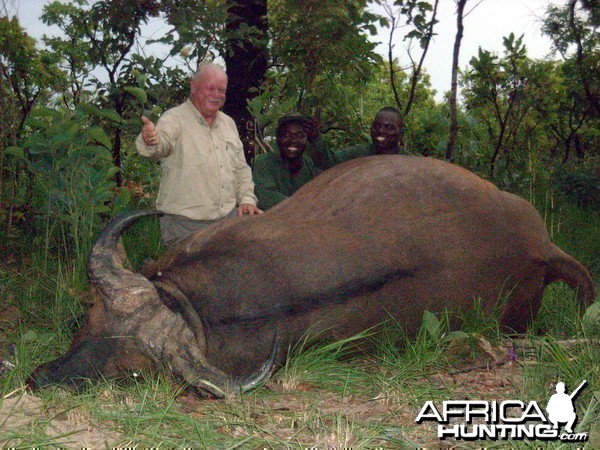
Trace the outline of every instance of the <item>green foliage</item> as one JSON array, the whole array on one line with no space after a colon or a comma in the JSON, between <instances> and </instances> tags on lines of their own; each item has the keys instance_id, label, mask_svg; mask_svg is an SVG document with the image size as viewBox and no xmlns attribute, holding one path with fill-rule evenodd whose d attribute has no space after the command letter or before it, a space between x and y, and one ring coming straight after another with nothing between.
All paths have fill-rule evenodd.
<instances>
[{"instance_id":1,"label":"green foliage","mask_svg":"<svg viewBox=\"0 0 600 450\"><path fill-rule=\"evenodd\" d=\"M355 138L361 125L360 103L374 68L382 58L374 52L375 44L367 38L378 18L365 10L366 2L362 0L348 1L313 1L300 3L284 0L269 2L269 30L272 43L271 49L272 64L258 97L250 104L251 112L258 118L261 128L273 123L281 114L294 110L310 116L317 117L324 131L334 128L340 128Z\"/></svg>"},{"instance_id":2,"label":"green foliage","mask_svg":"<svg viewBox=\"0 0 600 450\"><path fill-rule=\"evenodd\" d=\"M344 1L331 0L327 1L311 1L301 3L284 0L278 0L270 3L270 31L273 42L272 52L274 61L290 71L286 75L287 81L295 86L302 86L306 92L311 93L314 84L326 74L339 75L343 82L348 81L356 82L369 76L371 63L380 59L374 52L375 45L368 40L365 31L377 18L364 10L366 2L362 0Z\"/></svg>"},{"instance_id":3,"label":"green foliage","mask_svg":"<svg viewBox=\"0 0 600 450\"><path fill-rule=\"evenodd\" d=\"M561 197L557 195L556 199L549 197L546 203L540 208L550 233L551 238L556 244L583 264L587 269L596 283L600 283L600 239L598 239L598 231L600 227L600 215L596 209L590 208L583 210L575 204L561 201Z\"/></svg>"},{"instance_id":4,"label":"green foliage","mask_svg":"<svg viewBox=\"0 0 600 450\"><path fill-rule=\"evenodd\" d=\"M15 19L0 18L0 114L4 122L0 135L0 217L5 224L0 269L0 312L17 307L16 327L1 327L0 356L14 363L16 369L0 374L0 397L20 388L35 366L64 352L82 319L87 286L85 267L89 247L105 220L132 204L151 208L159 176L157 165L139 158L131 144L140 127L139 116L144 113L155 121L162 111L184 100L189 92L188 73L205 55L223 56L225 49L227 13L225 0L202 1L104 0L92 2L78 1L48 3L43 19L60 27L64 35L45 39L49 50L40 50ZM152 375L124 384L100 383L81 395L50 390L41 393L47 402L39 418L22 429L0 434L12 446L65 446L65 440L48 437L43 431L54 416L84 415L87 427L113 427L119 442L157 446L240 447L319 446L332 447L426 446L395 421L424 400L454 397L449 387L434 380L443 372L455 368L457 355L448 353L450 348L461 348L461 362L472 360L485 342L499 337L495 317L488 317L476 308L461 317L462 331L450 332L448 317L426 313L416 339L409 339L395 326L368 340L376 347L375 357L345 353L357 349L355 337L339 343L316 346L294 355L266 388L233 401L182 403L183 387ZM597 15L588 2L577 1L574 17L566 7L550 7L544 27L564 61L530 60L520 38L507 35L501 56L482 49L462 74L464 109L458 113L460 130L456 162L487 176L506 188L524 194L540 208L554 241L584 264L597 282L600 276L596 161L599 138L597 108ZM345 146L363 139L377 109L396 102L389 84L389 72L367 38L383 20L365 11L368 1L269 1L271 64L268 77L249 106L267 135L280 115L293 109L320 118L321 128L336 146ZM598 385L598 349L591 340L597 337L598 302L578 321L579 305L571 290L560 284L548 288L533 330L550 336L536 352L533 364L523 364L523 398L545 399L559 378L572 387L585 377L590 384ZM413 110L405 122L407 148L416 153L442 157L447 142L447 107L433 102L425 74L420 77ZM156 219L138 222L124 237L124 244L134 268L163 252ZM161 12L174 31L159 40L170 47L170 61L135 52L140 25ZM429 2L394 1L410 30L403 38L425 41ZM586 390L578 400L581 425L586 429L598 418L597 394ZM134 199L128 189L117 189L114 176L119 169L139 192ZM396 63L401 98L409 95L409 78ZM343 408L353 402L376 418L347 413ZM581 340L567 352L558 339ZM256 39L250 26L240 30L248 41ZM187 70L171 64L173 57L182 60ZM14 353L4 353L6 342L14 343ZM115 166L115 147L124 158Z\"/></svg>"},{"instance_id":5,"label":"green foliage","mask_svg":"<svg viewBox=\"0 0 600 450\"><path fill-rule=\"evenodd\" d=\"M553 182L557 190L564 195L567 199L583 208L589 207L595 209L600 209L600 178L592 167L584 167L580 164L576 167L573 165L563 165L558 167L554 174Z\"/></svg>"},{"instance_id":6,"label":"green foliage","mask_svg":"<svg viewBox=\"0 0 600 450\"><path fill-rule=\"evenodd\" d=\"M155 83L165 69L162 62L157 63L156 59L139 57L132 52L140 32L141 24L158 15L158 4L155 0L137 1L125 1L107 0L97 1L88 6L87 0L76 0L66 5L57 1L45 6L42 18L47 25L56 25L63 31L63 36L46 38L45 42L54 52L68 74L68 94L62 96L62 102L71 108L86 100L84 107L95 116L96 122L110 135L112 159L117 169L121 168L122 137L124 133L140 132L140 117L144 112L148 96L145 85ZM117 184L121 184L120 169L115 174ZM162 100L161 90L153 89L153 95L157 91ZM94 98L86 98L92 93ZM179 71L171 71L177 75Z\"/></svg>"},{"instance_id":7,"label":"green foliage","mask_svg":"<svg viewBox=\"0 0 600 450\"><path fill-rule=\"evenodd\" d=\"M427 15L432 12L433 8L432 4L426 1L420 0L396 0L394 3L400 7L400 12L406 19L406 23L412 25L413 29L408 32L404 37L404 40L415 39L419 41L421 48L425 48L428 44L430 28L432 26L431 22L432 18ZM439 22L437 19L433 19L433 25Z\"/></svg>"},{"instance_id":8,"label":"green foliage","mask_svg":"<svg viewBox=\"0 0 600 450\"><path fill-rule=\"evenodd\" d=\"M353 354L357 354L360 347L360 342L373 335L373 330L368 330L351 337L332 342L315 342L315 336L309 339L310 331L306 333L306 337L290 350L290 357L275 379L287 390L295 390L305 385L324 387L349 395L365 384L364 375L360 364L351 364L341 370L339 362Z\"/></svg>"},{"instance_id":9,"label":"green foliage","mask_svg":"<svg viewBox=\"0 0 600 450\"><path fill-rule=\"evenodd\" d=\"M0 130L0 149L12 145L16 145L23 132L24 123L35 106L40 103L48 100L51 87L56 87L54 83L58 75L53 66L52 57L46 52L37 48L35 40L27 35L17 19L3 16L0 21L0 115L3 125Z\"/></svg>"},{"instance_id":10,"label":"green foliage","mask_svg":"<svg viewBox=\"0 0 600 450\"><path fill-rule=\"evenodd\" d=\"M159 221L158 217L143 218L135 223L127 232L122 239L123 244L130 263L133 268L139 268L144 262L150 258L156 260L164 253L165 248L161 240Z\"/></svg>"},{"instance_id":11,"label":"green foliage","mask_svg":"<svg viewBox=\"0 0 600 450\"><path fill-rule=\"evenodd\" d=\"M547 9L542 28L543 32L552 39L555 50L565 56L574 51L578 41L584 46L586 55L593 56L593 50L597 44L599 39L596 29L600 23L597 6L592 2L580 1L569 2L573 4L572 12L569 4L561 5L549 5Z\"/></svg>"},{"instance_id":12,"label":"green foliage","mask_svg":"<svg viewBox=\"0 0 600 450\"><path fill-rule=\"evenodd\" d=\"M471 59L472 69L463 75L463 82L467 107L476 118L484 124L487 133L488 153L490 172L490 176L502 182L505 177L497 176L496 170L506 170L508 165L511 161L510 157L516 153L510 141L516 142L531 108L524 93L528 82L527 77L529 61L526 56L525 48L522 43L522 37L517 39L511 34L508 38L504 38L505 56L501 59L491 53L480 48L478 56Z\"/></svg>"},{"instance_id":13,"label":"green foliage","mask_svg":"<svg viewBox=\"0 0 600 450\"><path fill-rule=\"evenodd\" d=\"M582 318L582 329L585 335L595 337L600 335L600 302L595 302L586 310Z\"/></svg>"},{"instance_id":14,"label":"green foliage","mask_svg":"<svg viewBox=\"0 0 600 450\"><path fill-rule=\"evenodd\" d=\"M444 106L436 105L431 107L423 106L417 109L411 116L410 120L405 124L407 128L405 135L405 147L415 154L436 157L441 159L444 155L447 142L448 117L447 110Z\"/></svg>"},{"instance_id":15,"label":"green foliage","mask_svg":"<svg viewBox=\"0 0 600 450\"><path fill-rule=\"evenodd\" d=\"M139 31L141 23L146 22L150 16L157 16L156 2L149 0L144 2L107 0L95 1L88 7L88 0L74 0L69 3L53 2L45 6L42 19L46 24L59 26L65 37L46 38L44 42L63 58L72 75L76 77L89 75L92 69L99 66L105 69L111 82L115 82L116 69L129 53Z\"/></svg>"},{"instance_id":16,"label":"green foliage","mask_svg":"<svg viewBox=\"0 0 600 450\"><path fill-rule=\"evenodd\" d=\"M83 104L74 111L68 110L59 111L42 108L30 122L32 129L30 137L24 141L23 146L27 155L27 171L33 180L32 205L41 217L36 227L42 231L46 226L56 231L55 242L66 249L73 249L76 255L85 256L106 217L125 208L129 202L129 194L128 190L115 191L114 175L118 170L112 163L112 158L110 153L111 141L101 127L90 125L90 116L85 112L86 108Z\"/></svg>"},{"instance_id":17,"label":"green foliage","mask_svg":"<svg viewBox=\"0 0 600 450\"><path fill-rule=\"evenodd\" d=\"M550 6L544 22L544 32L552 38L555 50L562 55L564 62L529 60L520 38L510 35L504 39L504 53L501 57L481 48L478 56L471 60L471 67L463 73L462 82L466 108L478 125L479 153L467 166L482 168L481 157L488 159L488 175L501 186L521 193L534 183L545 182L547 186L555 171L559 175L555 178L563 191L573 182L577 191L570 195L589 197L584 191L593 191L593 176L585 176L585 158L596 158L598 145L597 68L593 48L597 47L597 34L593 30L593 18L583 3L571 2L569 6ZM565 163L575 154L578 158L577 163L565 170L553 168L556 162ZM574 171L583 173L567 179L562 172Z\"/></svg>"},{"instance_id":18,"label":"green foliage","mask_svg":"<svg viewBox=\"0 0 600 450\"><path fill-rule=\"evenodd\" d=\"M218 54L223 55L225 46L223 36L227 20L227 9L225 0L188 0L184 1L172 0L161 1L161 8L165 15L167 23L173 26L177 33L169 33L155 41L171 46L170 55L182 57L190 69L194 71L197 64L211 55Z\"/></svg>"},{"instance_id":19,"label":"green foliage","mask_svg":"<svg viewBox=\"0 0 600 450\"><path fill-rule=\"evenodd\" d=\"M573 94L572 77L565 72L569 65L548 61L533 61L528 58L520 40L510 36L504 40L505 52L502 57L480 49L478 57L471 59L471 68L464 73L462 79L464 97L472 126L468 128L477 144L474 152L468 151L459 156L457 162L491 179L502 188L531 196L532 189L548 187L554 172L563 172L554 168L558 161L563 163L568 160L575 145L579 159L573 165L579 173L584 167L581 163L586 155L593 158L595 128L578 105L582 104L581 98ZM463 135L468 129L461 125Z\"/></svg>"}]
</instances>

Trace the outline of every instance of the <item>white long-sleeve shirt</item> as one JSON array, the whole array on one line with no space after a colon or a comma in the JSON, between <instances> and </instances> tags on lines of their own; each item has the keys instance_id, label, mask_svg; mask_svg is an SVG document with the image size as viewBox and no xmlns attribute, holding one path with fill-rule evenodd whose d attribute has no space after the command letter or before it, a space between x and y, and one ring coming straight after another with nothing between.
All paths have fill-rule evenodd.
<instances>
[{"instance_id":1,"label":"white long-sleeve shirt","mask_svg":"<svg viewBox=\"0 0 600 450\"><path fill-rule=\"evenodd\" d=\"M151 146L145 145L141 132L135 142L139 154L161 162L162 174L156 205L158 209L166 213L182 215L195 220L217 220L223 218L237 205L244 203L256 205L257 201L254 191L251 170L246 162L241 141L233 119L219 111L211 128L189 99L185 103L166 111L157 122L156 127L159 144Z\"/></svg>"}]
</instances>

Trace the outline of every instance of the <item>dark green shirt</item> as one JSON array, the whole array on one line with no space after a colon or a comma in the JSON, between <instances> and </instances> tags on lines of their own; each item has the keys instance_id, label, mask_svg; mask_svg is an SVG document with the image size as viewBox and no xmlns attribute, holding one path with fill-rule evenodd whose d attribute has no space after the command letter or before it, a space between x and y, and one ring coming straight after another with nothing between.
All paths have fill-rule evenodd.
<instances>
[{"instance_id":1,"label":"dark green shirt","mask_svg":"<svg viewBox=\"0 0 600 450\"><path fill-rule=\"evenodd\" d=\"M314 178L318 173L311 159L304 154L302 157L303 161L302 167L296 175L292 176L286 164L282 159L278 151L259 155L254 162L253 171L253 180L255 184L254 192L258 199L258 207L264 210L271 208L294 193L305 184Z\"/></svg>"},{"instance_id":2,"label":"dark green shirt","mask_svg":"<svg viewBox=\"0 0 600 450\"><path fill-rule=\"evenodd\" d=\"M338 164L357 158L375 155L375 147L372 143L354 146L339 150L331 150L320 136L309 148L308 153L314 162L315 166L322 170L328 169ZM398 146L397 154L409 154L402 147Z\"/></svg>"}]
</instances>

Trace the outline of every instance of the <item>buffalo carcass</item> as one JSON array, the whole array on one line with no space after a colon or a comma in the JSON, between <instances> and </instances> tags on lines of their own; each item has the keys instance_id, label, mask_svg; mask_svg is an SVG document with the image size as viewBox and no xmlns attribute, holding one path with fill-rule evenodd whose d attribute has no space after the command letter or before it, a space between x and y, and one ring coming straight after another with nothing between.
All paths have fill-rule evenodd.
<instances>
[{"instance_id":1,"label":"buffalo carcass","mask_svg":"<svg viewBox=\"0 0 600 450\"><path fill-rule=\"evenodd\" d=\"M587 304L594 299L594 284L582 265L551 243L542 219L531 204L454 165L428 158L405 156L377 156L354 160L330 169L263 215L224 221L194 235L165 253L153 271L143 276L125 269L117 245L120 234L137 218L153 212L137 212L114 219L101 234L90 255L89 275L104 300L92 308L88 322L66 355L37 369L30 380L33 387L54 383L75 383L82 378L106 377L151 364L213 395L222 396L244 391L266 378L286 358L288 349L308 332L323 337L344 338L392 318L413 335L418 329L424 311L461 313L470 309L477 297L488 315L500 306L502 327L522 333L538 311L545 285L559 279L578 289L579 300Z\"/></svg>"}]
</instances>

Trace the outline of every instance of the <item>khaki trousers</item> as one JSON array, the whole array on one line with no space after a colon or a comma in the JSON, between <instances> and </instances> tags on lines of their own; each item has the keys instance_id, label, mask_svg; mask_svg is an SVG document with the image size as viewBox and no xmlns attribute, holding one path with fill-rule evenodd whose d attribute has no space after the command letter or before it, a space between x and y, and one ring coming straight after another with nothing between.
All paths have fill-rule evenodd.
<instances>
[{"instance_id":1,"label":"khaki trousers","mask_svg":"<svg viewBox=\"0 0 600 450\"><path fill-rule=\"evenodd\" d=\"M222 220L225 220L233 218L237 216L237 208L234 208L228 215L221 219L217 220L197 220L191 219L185 216L169 214L160 217L160 222L161 236L163 241L166 246L171 246L179 242L199 230L204 229Z\"/></svg>"}]
</instances>

